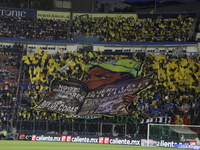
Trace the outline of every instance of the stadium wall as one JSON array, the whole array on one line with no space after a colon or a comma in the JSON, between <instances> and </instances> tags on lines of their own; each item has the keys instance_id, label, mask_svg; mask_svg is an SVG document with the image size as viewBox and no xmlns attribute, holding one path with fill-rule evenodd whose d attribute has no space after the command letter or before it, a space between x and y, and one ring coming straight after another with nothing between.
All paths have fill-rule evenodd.
<instances>
[{"instance_id":1,"label":"stadium wall","mask_svg":"<svg viewBox=\"0 0 200 150\"><path fill-rule=\"evenodd\" d=\"M149 52L156 53L161 53L161 54L177 52L178 53L199 53L200 47L200 43L196 42L153 42L155 43L149 42L141 42L143 43L137 42L103 42L85 43L81 43L69 41L56 41L40 40L14 39L16 40L9 38L0 38L0 48L5 47L11 46L17 43L23 44L24 48L28 50L29 51L36 51L37 49L38 48L42 50L48 50L49 55L50 54L54 54L58 52L62 49L63 50L74 52L84 48L86 44L91 46L93 51L112 52L142 52L151 53Z\"/></svg>"}]
</instances>

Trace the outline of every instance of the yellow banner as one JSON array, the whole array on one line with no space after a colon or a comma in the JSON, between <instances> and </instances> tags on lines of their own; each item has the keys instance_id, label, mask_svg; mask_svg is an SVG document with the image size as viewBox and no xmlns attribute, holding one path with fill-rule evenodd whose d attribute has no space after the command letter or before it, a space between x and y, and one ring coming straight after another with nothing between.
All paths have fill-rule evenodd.
<instances>
[{"instance_id":1,"label":"yellow banner","mask_svg":"<svg viewBox=\"0 0 200 150\"><path fill-rule=\"evenodd\" d=\"M114 13L116 14L108 13L109 14L104 13L100 14L102 13L73 13L73 17L87 15L90 17L94 18L95 17L107 17L105 16L110 17L123 17L127 18L131 17L135 19L137 19L137 14L128 14Z\"/></svg>"},{"instance_id":2,"label":"yellow banner","mask_svg":"<svg viewBox=\"0 0 200 150\"><path fill-rule=\"evenodd\" d=\"M70 12L63 12L47 11L37 11L37 18L40 19L54 19L58 20L59 19L65 21L71 20L70 19ZM88 16L92 18L97 17L123 17L127 18L131 17L135 19L137 19L137 14L121 14L119 13L115 14L95 13L73 13L73 17L80 16Z\"/></svg>"},{"instance_id":3,"label":"yellow banner","mask_svg":"<svg viewBox=\"0 0 200 150\"><path fill-rule=\"evenodd\" d=\"M70 19L70 12L61 12L47 11L37 11L37 18L40 19L53 19L67 21Z\"/></svg>"}]
</instances>

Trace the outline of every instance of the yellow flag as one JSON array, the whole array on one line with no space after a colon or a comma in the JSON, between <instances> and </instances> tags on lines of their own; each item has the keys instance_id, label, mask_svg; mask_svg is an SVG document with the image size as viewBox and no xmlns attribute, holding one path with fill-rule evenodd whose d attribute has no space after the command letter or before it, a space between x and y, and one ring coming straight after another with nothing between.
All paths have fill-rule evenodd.
<instances>
[{"instance_id":1,"label":"yellow flag","mask_svg":"<svg viewBox=\"0 0 200 150\"><path fill-rule=\"evenodd\" d=\"M134 52L133 55L135 58L138 52Z\"/></svg>"},{"instance_id":2,"label":"yellow flag","mask_svg":"<svg viewBox=\"0 0 200 150\"><path fill-rule=\"evenodd\" d=\"M60 48L59 50L62 54L63 51L66 51Z\"/></svg>"},{"instance_id":3,"label":"yellow flag","mask_svg":"<svg viewBox=\"0 0 200 150\"><path fill-rule=\"evenodd\" d=\"M173 81L171 85L170 83L170 86L172 91L176 91L177 89L175 85L174 86Z\"/></svg>"},{"instance_id":4,"label":"yellow flag","mask_svg":"<svg viewBox=\"0 0 200 150\"><path fill-rule=\"evenodd\" d=\"M74 52L74 56L81 57L82 55L82 54L78 52Z\"/></svg>"},{"instance_id":5,"label":"yellow flag","mask_svg":"<svg viewBox=\"0 0 200 150\"><path fill-rule=\"evenodd\" d=\"M152 10L151 9L150 14L154 14L154 10Z\"/></svg>"},{"instance_id":6,"label":"yellow flag","mask_svg":"<svg viewBox=\"0 0 200 150\"><path fill-rule=\"evenodd\" d=\"M48 57L48 54L47 53L44 53L43 57L41 58L46 59ZM46 52L46 51L45 51Z\"/></svg>"},{"instance_id":7,"label":"yellow flag","mask_svg":"<svg viewBox=\"0 0 200 150\"><path fill-rule=\"evenodd\" d=\"M184 74L185 76L185 68L183 67L179 67L180 71L179 70L179 74L183 76Z\"/></svg>"},{"instance_id":8,"label":"yellow flag","mask_svg":"<svg viewBox=\"0 0 200 150\"><path fill-rule=\"evenodd\" d=\"M74 66L77 64L73 61L69 64L70 69L74 70Z\"/></svg>"},{"instance_id":9,"label":"yellow flag","mask_svg":"<svg viewBox=\"0 0 200 150\"><path fill-rule=\"evenodd\" d=\"M170 64L171 68L174 69L178 69L178 65L174 62L173 62L171 63Z\"/></svg>"},{"instance_id":10,"label":"yellow flag","mask_svg":"<svg viewBox=\"0 0 200 150\"><path fill-rule=\"evenodd\" d=\"M74 70L73 70L71 74L73 75L74 74L79 72L75 70Z\"/></svg>"},{"instance_id":11,"label":"yellow flag","mask_svg":"<svg viewBox=\"0 0 200 150\"><path fill-rule=\"evenodd\" d=\"M111 26L111 24L109 24L109 28L112 29L115 27Z\"/></svg>"},{"instance_id":12,"label":"yellow flag","mask_svg":"<svg viewBox=\"0 0 200 150\"><path fill-rule=\"evenodd\" d=\"M200 81L200 71L197 72L193 74L195 75L195 76L198 81Z\"/></svg>"},{"instance_id":13,"label":"yellow flag","mask_svg":"<svg viewBox=\"0 0 200 150\"><path fill-rule=\"evenodd\" d=\"M81 64L81 61L80 63L79 59L76 58L75 61L76 64Z\"/></svg>"},{"instance_id":14,"label":"yellow flag","mask_svg":"<svg viewBox=\"0 0 200 150\"><path fill-rule=\"evenodd\" d=\"M155 56L155 60L158 61L162 59L166 59L166 57L167 56L163 55L159 54L161 55Z\"/></svg>"},{"instance_id":15,"label":"yellow flag","mask_svg":"<svg viewBox=\"0 0 200 150\"><path fill-rule=\"evenodd\" d=\"M67 63L71 61L71 58L68 58L65 63Z\"/></svg>"},{"instance_id":16,"label":"yellow flag","mask_svg":"<svg viewBox=\"0 0 200 150\"><path fill-rule=\"evenodd\" d=\"M185 75L188 75L194 73L188 68L186 68L185 71Z\"/></svg>"},{"instance_id":17,"label":"yellow flag","mask_svg":"<svg viewBox=\"0 0 200 150\"><path fill-rule=\"evenodd\" d=\"M61 63L65 63L65 59L64 61L63 57L61 57L60 60Z\"/></svg>"},{"instance_id":18,"label":"yellow flag","mask_svg":"<svg viewBox=\"0 0 200 150\"><path fill-rule=\"evenodd\" d=\"M90 58L94 57L93 53L91 52L88 53L88 54Z\"/></svg>"},{"instance_id":19,"label":"yellow flag","mask_svg":"<svg viewBox=\"0 0 200 150\"><path fill-rule=\"evenodd\" d=\"M23 62L29 65L30 63L29 59L27 59Z\"/></svg>"},{"instance_id":20,"label":"yellow flag","mask_svg":"<svg viewBox=\"0 0 200 150\"><path fill-rule=\"evenodd\" d=\"M36 50L37 50L40 55L41 53L41 49L37 47L36 46Z\"/></svg>"},{"instance_id":21,"label":"yellow flag","mask_svg":"<svg viewBox=\"0 0 200 150\"><path fill-rule=\"evenodd\" d=\"M45 61L47 58L48 57L47 54L44 54L42 58L42 60L41 64L44 65Z\"/></svg>"},{"instance_id":22,"label":"yellow flag","mask_svg":"<svg viewBox=\"0 0 200 150\"><path fill-rule=\"evenodd\" d=\"M200 92L200 88L196 88L195 92L198 93Z\"/></svg>"},{"instance_id":23,"label":"yellow flag","mask_svg":"<svg viewBox=\"0 0 200 150\"><path fill-rule=\"evenodd\" d=\"M60 69L60 64L58 63L54 63L55 70L56 69Z\"/></svg>"},{"instance_id":24,"label":"yellow flag","mask_svg":"<svg viewBox=\"0 0 200 150\"><path fill-rule=\"evenodd\" d=\"M156 85L162 85L162 83L159 83L156 79Z\"/></svg>"},{"instance_id":25,"label":"yellow flag","mask_svg":"<svg viewBox=\"0 0 200 150\"><path fill-rule=\"evenodd\" d=\"M34 66L33 71L33 75L36 75L37 71L37 70Z\"/></svg>"},{"instance_id":26,"label":"yellow flag","mask_svg":"<svg viewBox=\"0 0 200 150\"><path fill-rule=\"evenodd\" d=\"M34 53L30 53L26 56L30 58L30 60L34 60L35 58Z\"/></svg>"},{"instance_id":27,"label":"yellow flag","mask_svg":"<svg viewBox=\"0 0 200 150\"><path fill-rule=\"evenodd\" d=\"M102 52L98 46L98 53L99 51L101 55L102 53Z\"/></svg>"},{"instance_id":28,"label":"yellow flag","mask_svg":"<svg viewBox=\"0 0 200 150\"><path fill-rule=\"evenodd\" d=\"M80 64L80 66L83 72L85 69L85 64L81 63L83 64Z\"/></svg>"},{"instance_id":29,"label":"yellow flag","mask_svg":"<svg viewBox=\"0 0 200 150\"><path fill-rule=\"evenodd\" d=\"M181 58L181 66L187 66L188 62L187 59L183 58Z\"/></svg>"},{"instance_id":30,"label":"yellow flag","mask_svg":"<svg viewBox=\"0 0 200 150\"><path fill-rule=\"evenodd\" d=\"M189 84L190 85L191 85L195 82L194 78L190 75L188 76Z\"/></svg>"},{"instance_id":31,"label":"yellow flag","mask_svg":"<svg viewBox=\"0 0 200 150\"><path fill-rule=\"evenodd\" d=\"M49 63L54 63L55 61L55 59L51 58L50 60L49 58Z\"/></svg>"},{"instance_id":32,"label":"yellow flag","mask_svg":"<svg viewBox=\"0 0 200 150\"><path fill-rule=\"evenodd\" d=\"M160 67L158 62L157 61L153 61L155 62L152 64L153 69L159 69L159 67Z\"/></svg>"},{"instance_id":33,"label":"yellow flag","mask_svg":"<svg viewBox=\"0 0 200 150\"><path fill-rule=\"evenodd\" d=\"M183 91L184 93L185 89L185 88L181 86L177 87L181 90L179 91Z\"/></svg>"},{"instance_id":34,"label":"yellow flag","mask_svg":"<svg viewBox=\"0 0 200 150\"><path fill-rule=\"evenodd\" d=\"M44 87L41 85L40 84L39 92L41 93L43 91Z\"/></svg>"},{"instance_id":35,"label":"yellow flag","mask_svg":"<svg viewBox=\"0 0 200 150\"><path fill-rule=\"evenodd\" d=\"M32 61L33 64L38 64L38 60L34 59Z\"/></svg>"},{"instance_id":36,"label":"yellow flag","mask_svg":"<svg viewBox=\"0 0 200 150\"><path fill-rule=\"evenodd\" d=\"M48 67L48 72L53 72L55 67L53 64L52 66Z\"/></svg>"},{"instance_id":37,"label":"yellow flag","mask_svg":"<svg viewBox=\"0 0 200 150\"><path fill-rule=\"evenodd\" d=\"M182 15L180 15L176 18L182 19Z\"/></svg>"},{"instance_id":38,"label":"yellow flag","mask_svg":"<svg viewBox=\"0 0 200 150\"><path fill-rule=\"evenodd\" d=\"M164 82L163 85L164 87L168 87L168 86L167 82Z\"/></svg>"},{"instance_id":39,"label":"yellow flag","mask_svg":"<svg viewBox=\"0 0 200 150\"><path fill-rule=\"evenodd\" d=\"M22 59L22 60L26 60L28 57L27 56L23 56Z\"/></svg>"},{"instance_id":40,"label":"yellow flag","mask_svg":"<svg viewBox=\"0 0 200 150\"><path fill-rule=\"evenodd\" d=\"M199 66L197 67L200 67L200 63L195 63ZM200 56L199 55L199 57L200 57Z\"/></svg>"}]
</instances>

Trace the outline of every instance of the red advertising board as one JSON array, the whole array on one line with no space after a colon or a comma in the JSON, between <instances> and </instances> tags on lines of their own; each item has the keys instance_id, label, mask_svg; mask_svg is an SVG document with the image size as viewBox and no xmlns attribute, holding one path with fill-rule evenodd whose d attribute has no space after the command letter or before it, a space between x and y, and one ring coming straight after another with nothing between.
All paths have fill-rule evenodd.
<instances>
[{"instance_id":1,"label":"red advertising board","mask_svg":"<svg viewBox=\"0 0 200 150\"><path fill-rule=\"evenodd\" d=\"M66 142L71 142L72 136L67 136Z\"/></svg>"},{"instance_id":2,"label":"red advertising board","mask_svg":"<svg viewBox=\"0 0 200 150\"><path fill-rule=\"evenodd\" d=\"M66 142L67 136L62 136L61 138L61 142Z\"/></svg>"},{"instance_id":3,"label":"red advertising board","mask_svg":"<svg viewBox=\"0 0 200 150\"><path fill-rule=\"evenodd\" d=\"M32 141L36 141L36 135L32 135Z\"/></svg>"},{"instance_id":4,"label":"red advertising board","mask_svg":"<svg viewBox=\"0 0 200 150\"><path fill-rule=\"evenodd\" d=\"M20 134L19 136L19 140L25 140L25 134Z\"/></svg>"},{"instance_id":5,"label":"red advertising board","mask_svg":"<svg viewBox=\"0 0 200 150\"><path fill-rule=\"evenodd\" d=\"M98 143L103 144L104 142L104 137L99 137L99 139Z\"/></svg>"},{"instance_id":6,"label":"red advertising board","mask_svg":"<svg viewBox=\"0 0 200 150\"><path fill-rule=\"evenodd\" d=\"M104 137L104 144L110 144L110 138L108 137Z\"/></svg>"}]
</instances>

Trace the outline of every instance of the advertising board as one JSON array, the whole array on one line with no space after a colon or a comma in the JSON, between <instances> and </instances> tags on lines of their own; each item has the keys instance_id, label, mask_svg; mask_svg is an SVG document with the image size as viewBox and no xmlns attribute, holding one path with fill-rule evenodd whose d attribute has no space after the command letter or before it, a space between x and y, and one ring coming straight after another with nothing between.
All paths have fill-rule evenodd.
<instances>
[{"instance_id":1,"label":"advertising board","mask_svg":"<svg viewBox=\"0 0 200 150\"><path fill-rule=\"evenodd\" d=\"M55 20L53 19L57 20L68 21L70 18L70 12L62 12L48 11L37 11L37 18L40 19L50 19Z\"/></svg>"},{"instance_id":2,"label":"advertising board","mask_svg":"<svg viewBox=\"0 0 200 150\"><path fill-rule=\"evenodd\" d=\"M37 12L36 10L32 10L18 9L14 9L0 8L0 15L3 16L15 17L19 17L26 18L24 17L31 18L36 18L36 12Z\"/></svg>"},{"instance_id":3,"label":"advertising board","mask_svg":"<svg viewBox=\"0 0 200 150\"><path fill-rule=\"evenodd\" d=\"M91 143L108 144L126 145L131 145L140 146L141 142L139 139L126 138L122 138L106 137L88 136L76 136L60 135L62 136L56 135L32 135L31 141L41 141L64 142L84 143ZM23 139L25 139L25 134L24 137ZM19 139L22 140L22 139L23 138Z\"/></svg>"}]
</instances>

